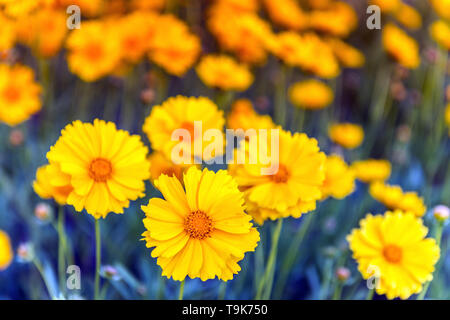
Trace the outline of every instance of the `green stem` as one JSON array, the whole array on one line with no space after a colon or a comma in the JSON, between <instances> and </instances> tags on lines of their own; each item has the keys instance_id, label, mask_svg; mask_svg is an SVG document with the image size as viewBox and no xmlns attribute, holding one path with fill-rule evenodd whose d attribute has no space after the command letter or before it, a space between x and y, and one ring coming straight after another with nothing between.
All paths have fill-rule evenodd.
<instances>
[{"instance_id":1,"label":"green stem","mask_svg":"<svg viewBox=\"0 0 450 320\"><path fill-rule=\"evenodd\" d=\"M35 258L32 260L34 265L35 265L41 276L45 285L49 295L52 300L56 299L55 298L52 293L50 286L46 278L43 267L39 260L36 258Z\"/></svg>"},{"instance_id":2,"label":"green stem","mask_svg":"<svg viewBox=\"0 0 450 320\"><path fill-rule=\"evenodd\" d=\"M343 283L342 282L338 280L335 288L333 296L333 300L338 300L340 299L343 287Z\"/></svg>"},{"instance_id":3,"label":"green stem","mask_svg":"<svg viewBox=\"0 0 450 320\"><path fill-rule=\"evenodd\" d=\"M272 236L271 250L269 254L268 260L265 272L259 284L257 293L255 299L259 300L263 298L268 299L270 298L271 290L272 288L275 269L275 262L277 254L278 248L278 244L281 232L282 227L283 219L278 219L278 221ZM262 294L264 290L264 295Z\"/></svg>"},{"instance_id":4,"label":"green stem","mask_svg":"<svg viewBox=\"0 0 450 320\"><path fill-rule=\"evenodd\" d=\"M373 298L375 289L369 289L368 293L366 297L366 300L372 300Z\"/></svg>"},{"instance_id":5,"label":"green stem","mask_svg":"<svg viewBox=\"0 0 450 320\"><path fill-rule=\"evenodd\" d=\"M219 287L218 300L224 300L225 298L227 286L227 282L221 282L221 283Z\"/></svg>"},{"instance_id":6,"label":"green stem","mask_svg":"<svg viewBox=\"0 0 450 320\"><path fill-rule=\"evenodd\" d=\"M437 244L440 249L441 247L441 242L444 224L444 223L439 221L438 224L435 235L436 243ZM419 295L418 294L417 300L424 300L425 297L431 283L431 281L428 281L424 286L422 290ZM439 273L438 272L438 269L436 266L435 274ZM439 263L439 259L436 263L437 266Z\"/></svg>"},{"instance_id":7,"label":"green stem","mask_svg":"<svg viewBox=\"0 0 450 320\"><path fill-rule=\"evenodd\" d=\"M185 280L183 280L180 284L178 299L179 300L183 300L184 288L185 284Z\"/></svg>"},{"instance_id":8,"label":"green stem","mask_svg":"<svg viewBox=\"0 0 450 320\"><path fill-rule=\"evenodd\" d=\"M287 71L287 66L282 65L280 69L280 78L275 91L275 122L283 126L285 125L287 109L286 102L286 93Z\"/></svg>"},{"instance_id":9,"label":"green stem","mask_svg":"<svg viewBox=\"0 0 450 320\"><path fill-rule=\"evenodd\" d=\"M308 231L314 216L314 213L309 213L305 218L289 247L282 264L280 276L277 282L275 293L275 297L280 298L284 289L286 282L291 270L293 265L297 259L299 250Z\"/></svg>"},{"instance_id":10,"label":"green stem","mask_svg":"<svg viewBox=\"0 0 450 320\"><path fill-rule=\"evenodd\" d=\"M65 255L66 241L64 229L64 220L65 222L64 207L59 205L58 216L58 223L57 228L59 240L58 253L58 262L59 280L60 290L62 294L65 294L66 289L65 280L66 265L65 262Z\"/></svg>"},{"instance_id":11,"label":"green stem","mask_svg":"<svg viewBox=\"0 0 450 320\"><path fill-rule=\"evenodd\" d=\"M95 280L94 295L94 299L97 300L99 299L100 285L100 274L101 254L101 243L100 224L99 219L95 219L95 226L96 246L96 263Z\"/></svg>"}]
</instances>

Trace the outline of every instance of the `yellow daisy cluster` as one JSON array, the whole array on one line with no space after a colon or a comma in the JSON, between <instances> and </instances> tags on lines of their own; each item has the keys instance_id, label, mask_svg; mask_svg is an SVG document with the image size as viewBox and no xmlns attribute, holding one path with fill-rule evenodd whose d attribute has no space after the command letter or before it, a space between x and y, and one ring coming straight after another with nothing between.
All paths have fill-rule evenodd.
<instances>
[{"instance_id":1,"label":"yellow daisy cluster","mask_svg":"<svg viewBox=\"0 0 450 320\"><path fill-rule=\"evenodd\" d=\"M432 273L440 255L440 250L434 239L426 237L428 230L423 224L421 220L412 213L397 210L393 212L388 211L383 215L375 215L368 214L360 223L360 228L354 230L347 238L354 257L358 263L358 268L364 279L375 278L376 293L386 295L388 299L398 298L407 299L413 294L420 292L424 283L433 279Z\"/></svg>"},{"instance_id":2,"label":"yellow daisy cluster","mask_svg":"<svg viewBox=\"0 0 450 320\"><path fill-rule=\"evenodd\" d=\"M364 132L361 126L355 124L349 123L337 123L329 126L328 133L329 137L334 143L338 144L347 149L352 149L356 148L360 146L364 138Z\"/></svg>"},{"instance_id":3,"label":"yellow daisy cluster","mask_svg":"<svg viewBox=\"0 0 450 320\"><path fill-rule=\"evenodd\" d=\"M233 58L223 55L205 55L200 61L196 68L197 73L200 79L208 86L226 90L245 91L250 86L253 81L253 76L248 67L235 61Z\"/></svg>"},{"instance_id":4,"label":"yellow daisy cluster","mask_svg":"<svg viewBox=\"0 0 450 320\"><path fill-rule=\"evenodd\" d=\"M413 213L418 217L420 217L424 215L426 211L426 207L424 203L423 198L419 197L416 192L404 192L400 186L394 185L388 185L381 181L377 181L370 185L369 192L373 198L379 201L389 208L394 210L396 209Z\"/></svg>"},{"instance_id":5,"label":"yellow daisy cluster","mask_svg":"<svg viewBox=\"0 0 450 320\"><path fill-rule=\"evenodd\" d=\"M291 103L295 106L300 108L316 110L317 109L321 109L327 107L333 100L334 94L331 88L322 82L318 80L314 79L309 79L292 84L289 90L289 96Z\"/></svg>"},{"instance_id":6,"label":"yellow daisy cluster","mask_svg":"<svg viewBox=\"0 0 450 320\"><path fill-rule=\"evenodd\" d=\"M17 65L10 66L6 64L0 63L0 122L3 122L11 126L14 126L22 122L27 120L41 109L41 99L40 101L41 86L34 81L35 76L33 70L27 66Z\"/></svg>"},{"instance_id":7,"label":"yellow daisy cluster","mask_svg":"<svg viewBox=\"0 0 450 320\"><path fill-rule=\"evenodd\" d=\"M52 197L60 203L65 198L66 204L72 205L78 213L84 209L97 219L106 217L109 212L124 213L123 209L129 206L129 202L143 196L145 188L144 181L150 177L149 164L146 158L149 150L143 144L139 136L132 136L124 130L117 130L114 123L99 120L95 120L93 124L76 121L66 126L62 131L61 136L47 154L48 165L38 170L37 179L34 185L35 191L44 198Z\"/></svg>"},{"instance_id":8,"label":"yellow daisy cluster","mask_svg":"<svg viewBox=\"0 0 450 320\"><path fill-rule=\"evenodd\" d=\"M252 164L248 160L246 164L229 164L229 171L235 178L240 188L244 192L247 211L257 223L261 224L267 219L273 220L290 216L298 218L304 213L314 210L316 206L316 201L322 198L321 190L325 176L325 154L320 151L316 140L301 133L292 134L280 129L279 140L279 146L278 163L274 164L279 168L275 172L265 175L262 169L268 167L258 160L256 164Z\"/></svg>"},{"instance_id":9,"label":"yellow daisy cluster","mask_svg":"<svg viewBox=\"0 0 450 320\"><path fill-rule=\"evenodd\" d=\"M238 262L244 258L245 252L254 251L260 238L258 231L252 226L251 217L244 212L244 204L243 195L239 190L237 184L227 172L222 170L215 173L206 169L202 170L192 167L183 175L184 189L179 179L162 174L155 182L156 187L160 190L165 199L151 198L147 206L141 206L147 217L142 221L147 231L142 234L148 248L154 247L151 254L163 270L162 275L182 282L187 276L191 278L199 278L204 281L217 277L224 281L231 280L240 270Z\"/></svg>"}]
</instances>

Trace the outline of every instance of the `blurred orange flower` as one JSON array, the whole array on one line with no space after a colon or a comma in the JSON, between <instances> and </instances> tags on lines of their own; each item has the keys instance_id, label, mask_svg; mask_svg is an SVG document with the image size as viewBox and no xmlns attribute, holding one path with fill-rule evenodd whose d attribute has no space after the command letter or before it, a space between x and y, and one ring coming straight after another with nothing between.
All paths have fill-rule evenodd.
<instances>
[{"instance_id":1,"label":"blurred orange flower","mask_svg":"<svg viewBox=\"0 0 450 320\"><path fill-rule=\"evenodd\" d=\"M197 73L199 77L207 86L227 90L244 91L253 83L253 76L252 74L246 65L240 64L230 57L225 55L215 55L211 54L202 57L196 68Z\"/></svg>"},{"instance_id":2,"label":"blurred orange flower","mask_svg":"<svg viewBox=\"0 0 450 320\"><path fill-rule=\"evenodd\" d=\"M353 149L361 145L364 138L364 132L361 126L355 124L349 123L338 123L330 126L328 130L328 133L331 140L345 148L349 149Z\"/></svg>"},{"instance_id":3,"label":"blurred orange flower","mask_svg":"<svg viewBox=\"0 0 450 320\"><path fill-rule=\"evenodd\" d=\"M417 42L412 38L408 34L398 27L391 23L389 23L383 27L383 45L388 54L398 62L402 65L407 68L414 69L418 67L420 63L419 48Z\"/></svg>"},{"instance_id":4,"label":"blurred orange flower","mask_svg":"<svg viewBox=\"0 0 450 320\"><path fill-rule=\"evenodd\" d=\"M94 81L113 72L116 66L118 65L121 58L121 51L117 36L112 28L109 28L107 23L103 21L93 21L83 22L83 28L72 31L67 40L66 45L68 49L68 61L69 69L85 81L89 82Z\"/></svg>"},{"instance_id":5,"label":"blurred orange flower","mask_svg":"<svg viewBox=\"0 0 450 320\"><path fill-rule=\"evenodd\" d=\"M11 126L14 126L26 120L41 109L41 103L40 99L41 87L34 79L34 73L32 69L26 66L17 65L11 66L4 64L0 64L0 121L6 123Z\"/></svg>"}]
</instances>

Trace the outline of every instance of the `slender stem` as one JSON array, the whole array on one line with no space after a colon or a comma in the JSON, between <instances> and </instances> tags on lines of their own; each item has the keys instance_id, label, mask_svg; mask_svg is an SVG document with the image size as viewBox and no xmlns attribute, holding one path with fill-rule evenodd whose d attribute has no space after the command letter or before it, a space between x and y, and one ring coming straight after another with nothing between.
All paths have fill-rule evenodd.
<instances>
[{"instance_id":1,"label":"slender stem","mask_svg":"<svg viewBox=\"0 0 450 320\"><path fill-rule=\"evenodd\" d=\"M185 280L183 280L180 284L178 299L179 300L183 300L184 288L185 284Z\"/></svg>"},{"instance_id":2,"label":"slender stem","mask_svg":"<svg viewBox=\"0 0 450 320\"><path fill-rule=\"evenodd\" d=\"M338 300L340 299L343 287L343 282L338 280L335 288L333 296L333 300Z\"/></svg>"},{"instance_id":3,"label":"slender stem","mask_svg":"<svg viewBox=\"0 0 450 320\"><path fill-rule=\"evenodd\" d=\"M443 222L438 222L438 226L437 227L435 236L436 242L436 243L440 249L441 246L441 242L444 224ZM431 283L431 281L428 281L424 286L422 290L419 295L418 294L417 300L424 300L425 297ZM438 270L438 269L436 266L435 274L437 274ZM437 260L436 265L438 265L439 261L438 262Z\"/></svg>"},{"instance_id":4,"label":"slender stem","mask_svg":"<svg viewBox=\"0 0 450 320\"><path fill-rule=\"evenodd\" d=\"M64 207L59 205L58 214L58 223L57 228L59 240L58 253L58 261L59 283L61 294L65 294L65 273L66 269L65 260L65 251L66 245L64 227L64 222L65 218L64 211Z\"/></svg>"},{"instance_id":5,"label":"slender stem","mask_svg":"<svg viewBox=\"0 0 450 320\"><path fill-rule=\"evenodd\" d=\"M162 300L165 299L165 293L166 283L166 279L163 277L161 277L160 280L160 284L158 289L157 298L158 300Z\"/></svg>"},{"instance_id":6,"label":"slender stem","mask_svg":"<svg viewBox=\"0 0 450 320\"><path fill-rule=\"evenodd\" d=\"M275 104L275 121L279 124L283 126L285 125L287 109L286 102L286 97L287 67L283 64L280 69L280 77L279 82L276 87L275 96L276 101Z\"/></svg>"},{"instance_id":7,"label":"slender stem","mask_svg":"<svg viewBox=\"0 0 450 320\"><path fill-rule=\"evenodd\" d=\"M35 265L41 276L46 287L48 292L51 299L54 300L55 298L52 293L51 287L50 286L45 275L43 267L39 260L36 258L35 257L32 261L34 265Z\"/></svg>"},{"instance_id":8,"label":"slender stem","mask_svg":"<svg viewBox=\"0 0 450 320\"><path fill-rule=\"evenodd\" d=\"M299 250L314 217L315 213L311 212L304 219L299 229L296 233L289 247L282 264L280 277L277 281L275 293L275 297L280 298L284 289L286 282L293 265L297 259Z\"/></svg>"},{"instance_id":9,"label":"slender stem","mask_svg":"<svg viewBox=\"0 0 450 320\"><path fill-rule=\"evenodd\" d=\"M369 289L368 293L366 297L366 300L372 300L373 298L375 289Z\"/></svg>"},{"instance_id":10,"label":"slender stem","mask_svg":"<svg viewBox=\"0 0 450 320\"><path fill-rule=\"evenodd\" d=\"M227 282L221 282L221 283L219 287L218 300L224 300L225 298L227 286Z\"/></svg>"},{"instance_id":11,"label":"slender stem","mask_svg":"<svg viewBox=\"0 0 450 320\"><path fill-rule=\"evenodd\" d=\"M96 246L96 263L95 280L94 295L94 299L97 300L99 299L100 279L100 274L101 254L101 243L100 224L99 219L95 219L95 226Z\"/></svg>"},{"instance_id":12,"label":"slender stem","mask_svg":"<svg viewBox=\"0 0 450 320\"><path fill-rule=\"evenodd\" d=\"M278 244L281 232L282 227L283 219L278 219L278 221L272 236L271 250L269 254L268 260L265 272L259 284L257 293L255 299L259 300L263 298L269 299L270 297L273 281L275 269L275 262L277 254L278 248ZM264 291L264 297L263 294L263 289Z\"/></svg>"}]
</instances>

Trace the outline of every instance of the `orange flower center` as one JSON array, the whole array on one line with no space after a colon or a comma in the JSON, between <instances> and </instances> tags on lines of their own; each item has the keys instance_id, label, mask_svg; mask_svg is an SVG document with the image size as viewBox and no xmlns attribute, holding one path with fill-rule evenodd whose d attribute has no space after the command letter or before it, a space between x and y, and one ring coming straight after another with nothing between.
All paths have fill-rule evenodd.
<instances>
[{"instance_id":1,"label":"orange flower center","mask_svg":"<svg viewBox=\"0 0 450 320\"><path fill-rule=\"evenodd\" d=\"M3 96L6 101L10 103L14 103L20 99L20 95L21 93L20 89L14 86L7 86L3 91Z\"/></svg>"},{"instance_id":2,"label":"orange flower center","mask_svg":"<svg viewBox=\"0 0 450 320\"><path fill-rule=\"evenodd\" d=\"M289 177L289 173L287 169L284 165L280 164L278 170L278 171L276 174L272 175L272 180L276 183L286 183Z\"/></svg>"},{"instance_id":3,"label":"orange flower center","mask_svg":"<svg viewBox=\"0 0 450 320\"><path fill-rule=\"evenodd\" d=\"M212 224L212 220L207 214L203 212L198 210L190 213L186 218L184 223L186 232L188 233L190 237L197 239L204 239L210 237L213 229Z\"/></svg>"},{"instance_id":4,"label":"orange flower center","mask_svg":"<svg viewBox=\"0 0 450 320\"><path fill-rule=\"evenodd\" d=\"M96 43L90 43L85 49L85 54L88 59L92 61L96 61L101 59L103 56L103 50L100 44Z\"/></svg>"},{"instance_id":5,"label":"orange flower center","mask_svg":"<svg viewBox=\"0 0 450 320\"><path fill-rule=\"evenodd\" d=\"M386 245L383 250L383 254L386 260L392 263L397 263L401 261L402 257L402 249L399 247L395 245Z\"/></svg>"},{"instance_id":6,"label":"orange flower center","mask_svg":"<svg viewBox=\"0 0 450 320\"><path fill-rule=\"evenodd\" d=\"M100 158L96 158L98 159L93 160L90 165L89 168L89 176L97 182L104 182L110 178L111 176L112 170L112 166L109 160L104 159Z\"/></svg>"},{"instance_id":7,"label":"orange flower center","mask_svg":"<svg viewBox=\"0 0 450 320\"><path fill-rule=\"evenodd\" d=\"M191 141L193 141L195 136L195 128L193 122L183 122L181 126L181 128L186 130L190 133Z\"/></svg>"}]
</instances>

